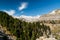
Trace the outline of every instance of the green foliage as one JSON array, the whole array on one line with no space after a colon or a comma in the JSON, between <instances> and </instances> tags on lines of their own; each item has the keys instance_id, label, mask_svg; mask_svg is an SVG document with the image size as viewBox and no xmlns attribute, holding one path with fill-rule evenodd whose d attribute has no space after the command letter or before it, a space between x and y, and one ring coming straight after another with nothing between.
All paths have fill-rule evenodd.
<instances>
[{"instance_id":1,"label":"green foliage","mask_svg":"<svg viewBox=\"0 0 60 40\"><path fill-rule=\"evenodd\" d=\"M46 35L48 35L52 34L51 33L51 32L49 27L44 25L43 23L41 26L40 22L36 22L30 23L23 21L17 19L12 17L13 16L9 16L7 13L0 11L0 23L3 27L7 27L8 30L12 33L13 33L13 36L14 34L17 38L17 40L37 40L35 39L41 36L43 36L44 32L45 32ZM47 30L48 30L48 34L47 34Z\"/></svg>"}]
</instances>

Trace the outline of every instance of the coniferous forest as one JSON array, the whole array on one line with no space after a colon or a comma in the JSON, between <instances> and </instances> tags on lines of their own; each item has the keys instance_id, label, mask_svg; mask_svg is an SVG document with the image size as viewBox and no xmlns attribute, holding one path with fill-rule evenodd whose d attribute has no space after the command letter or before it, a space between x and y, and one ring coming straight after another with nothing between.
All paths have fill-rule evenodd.
<instances>
[{"instance_id":1,"label":"coniferous forest","mask_svg":"<svg viewBox=\"0 0 60 40\"><path fill-rule=\"evenodd\" d=\"M2 25L2 27L6 27L8 31L9 31L18 38L15 40L37 40L35 39L41 36L43 36L44 33L47 37L51 34L51 32L50 27L45 25L44 24L39 22L38 20L38 22L34 22L32 23L23 21L16 18L14 18L6 13L2 11L0 11L0 25ZM48 30L48 31L47 32L47 30Z\"/></svg>"}]
</instances>

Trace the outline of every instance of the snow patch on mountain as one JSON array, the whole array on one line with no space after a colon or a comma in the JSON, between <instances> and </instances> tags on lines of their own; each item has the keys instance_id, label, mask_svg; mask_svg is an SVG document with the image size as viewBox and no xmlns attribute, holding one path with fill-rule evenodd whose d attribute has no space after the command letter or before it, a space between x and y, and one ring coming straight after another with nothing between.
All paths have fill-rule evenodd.
<instances>
[{"instance_id":1,"label":"snow patch on mountain","mask_svg":"<svg viewBox=\"0 0 60 40\"><path fill-rule=\"evenodd\" d=\"M39 20L40 15L34 16L30 16L22 15L18 18L20 19L27 22L34 22Z\"/></svg>"}]
</instances>

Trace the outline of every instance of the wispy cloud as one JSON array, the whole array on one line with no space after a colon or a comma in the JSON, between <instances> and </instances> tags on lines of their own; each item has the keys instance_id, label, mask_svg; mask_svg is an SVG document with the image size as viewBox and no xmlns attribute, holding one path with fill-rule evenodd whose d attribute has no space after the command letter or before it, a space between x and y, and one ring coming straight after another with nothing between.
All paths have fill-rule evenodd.
<instances>
[{"instance_id":1,"label":"wispy cloud","mask_svg":"<svg viewBox=\"0 0 60 40\"><path fill-rule=\"evenodd\" d=\"M26 2L21 3L21 6L18 7L20 8L18 8L20 11L26 8L27 8L28 3Z\"/></svg>"},{"instance_id":2,"label":"wispy cloud","mask_svg":"<svg viewBox=\"0 0 60 40\"><path fill-rule=\"evenodd\" d=\"M15 14L15 10L2 10L5 12L9 14L10 15L14 15Z\"/></svg>"}]
</instances>

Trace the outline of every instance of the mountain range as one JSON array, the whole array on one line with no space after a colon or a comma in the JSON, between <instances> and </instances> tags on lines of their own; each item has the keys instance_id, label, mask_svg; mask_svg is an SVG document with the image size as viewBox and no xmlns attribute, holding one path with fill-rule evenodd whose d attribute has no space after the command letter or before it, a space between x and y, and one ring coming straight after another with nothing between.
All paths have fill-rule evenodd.
<instances>
[{"instance_id":1,"label":"mountain range","mask_svg":"<svg viewBox=\"0 0 60 40\"><path fill-rule=\"evenodd\" d=\"M51 12L50 12L47 14L40 16L40 20L60 20L60 9L56 10L55 10Z\"/></svg>"},{"instance_id":2,"label":"mountain range","mask_svg":"<svg viewBox=\"0 0 60 40\"><path fill-rule=\"evenodd\" d=\"M43 20L47 21L45 20L60 20L60 9L56 9L58 10L54 10L48 13L43 15L33 16L28 16L22 15L18 17L18 19L28 22L34 22Z\"/></svg>"}]
</instances>

